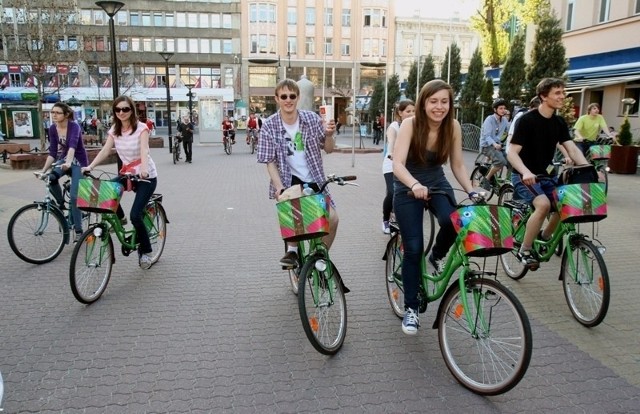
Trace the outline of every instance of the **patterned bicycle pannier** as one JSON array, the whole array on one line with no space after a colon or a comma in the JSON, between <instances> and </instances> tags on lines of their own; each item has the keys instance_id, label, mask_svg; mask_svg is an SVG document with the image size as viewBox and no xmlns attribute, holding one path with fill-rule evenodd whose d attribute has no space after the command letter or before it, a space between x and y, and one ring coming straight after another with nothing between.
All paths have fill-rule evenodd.
<instances>
[{"instance_id":1,"label":"patterned bicycle pannier","mask_svg":"<svg viewBox=\"0 0 640 414\"><path fill-rule=\"evenodd\" d=\"M329 233L329 207L331 202L329 196L322 194L314 194L280 202L276 204L281 232L282 238L286 241L297 241L321 237Z\"/></svg>"},{"instance_id":2,"label":"patterned bicycle pannier","mask_svg":"<svg viewBox=\"0 0 640 414\"><path fill-rule=\"evenodd\" d=\"M123 192L123 187L120 183L112 181L87 178L80 179L77 198L77 207L82 210L99 213L112 213L116 212Z\"/></svg>"},{"instance_id":3,"label":"patterned bicycle pannier","mask_svg":"<svg viewBox=\"0 0 640 414\"><path fill-rule=\"evenodd\" d=\"M604 184L600 183L585 183L581 184L571 184L557 187L553 194L560 217L563 222L572 223L593 222L603 220L607 215L606 195L604 189Z\"/></svg>"},{"instance_id":4,"label":"patterned bicycle pannier","mask_svg":"<svg viewBox=\"0 0 640 414\"><path fill-rule=\"evenodd\" d=\"M451 218L464 252L468 256L481 257L499 255L509 252L513 249L513 242L511 218L511 211L507 207L491 205L475 205L462 207L451 214Z\"/></svg>"}]
</instances>

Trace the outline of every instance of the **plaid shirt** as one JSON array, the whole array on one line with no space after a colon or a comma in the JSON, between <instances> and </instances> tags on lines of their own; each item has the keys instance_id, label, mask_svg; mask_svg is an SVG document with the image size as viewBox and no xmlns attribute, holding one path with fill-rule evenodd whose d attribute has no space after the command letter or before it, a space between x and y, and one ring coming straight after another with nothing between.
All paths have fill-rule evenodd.
<instances>
[{"instance_id":1,"label":"plaid shirt","mask_svg":"<svg viewBox=\"0 0 640 414\"><path fill-rule=\"evenodd\" d=\"M287 159L288 148L286 138L287 133L283 125L280 113L278 112L265 120L262 126L258 143L257 162L266 164L276 162L283 186L287 188L291 186L292 178L292 172ZM321 186L326 181L322 161L322 156L321 152L324 147L325 133L321 118L314 112L298 109L299 129L303 136L305 157L314 182ZM275 198L275 187L270 182L269 193L269 198Z\"/></svg>"}]
</instances>

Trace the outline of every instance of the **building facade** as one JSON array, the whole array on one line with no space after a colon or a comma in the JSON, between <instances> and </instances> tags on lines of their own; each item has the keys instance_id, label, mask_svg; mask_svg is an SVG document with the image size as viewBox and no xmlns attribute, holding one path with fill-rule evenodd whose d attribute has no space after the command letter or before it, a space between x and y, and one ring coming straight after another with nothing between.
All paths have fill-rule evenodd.
<instances>
[{"instance_id":1,"label":"building facade","mask_svg":"<svg viewBox=\"0 0 640 414\"><path fill-rule=\"evenodd\" d=\"M181 115L189 113L189 90L194 91L193 113L202 130L218 130L224 114L233 114L242 96L241 67L240 0L195 0L187 2L178 0L124 0L124 5L113 18L119 89L119 93L129 95L137 102L140 115L151 118L159 127L175 121ZM63 0L57 3L47 0L3 0L1 8L3 29L0 59L0 101L28 104L38 90L34 74L38 67L45 71L44 92L48 101L78 99L84 107L83 116L97 115L106 119L113 99L109 16L92 0ZM56 60L38 62L24 57L25 38L30 38L30 46L36 49L47 42L32 39L48 32L54 33L57 50ZM62 31L55 27L60 21L49 21L46 16L57 11L56 7L73 7L73 14ZM161 51L172 54L167 63L161 55ZM5 114L4 125L11 124L11 114ZM167 83L170 90L170 102L168 107L166 92Z\"/></svg>"},{"instance_id":2,"label":"building facade","mask_svg":"<svg viewBox=\"0 0 640 414\"><path fill-rule=\"evenodd\" d=\"M640 123L638 107L640 100L640 43L637 38L640 31L640 0L551 0L552 6L561 20L564 32L563 39L569 64L567 72L569 83L567 90L578 106L580 114L584 114L589 103L595 102L600 104L608 125L619 129L627 110L635 139L640 137ZM626 97L635 100L635 104L627 105L622 102Z\"/></svg>"}]
</instances>

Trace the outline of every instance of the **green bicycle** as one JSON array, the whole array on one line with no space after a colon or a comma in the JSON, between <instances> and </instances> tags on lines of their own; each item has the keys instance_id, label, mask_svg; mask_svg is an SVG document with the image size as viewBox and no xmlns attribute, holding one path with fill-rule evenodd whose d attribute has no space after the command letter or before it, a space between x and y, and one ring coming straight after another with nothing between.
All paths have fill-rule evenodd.
<instances>
[{"instance_id":1,"label":"green bicycle","mask_svg":"<svg viewBox=\"0 0 640 414\"><path fill-rule=\"evenodd\" d=\"M527 371L532 353L532 335L529 321L523 306L512 292L496 280L496 272L485 270L486 258L481 267L469 258L476 256L496 255L509 249L505 247L472 251L466 249L469 231L461 228L449 253L442 274L428 273L424 255L421 262L422 274L419 293L421 313L426 311L427 304L442 298L433 327L438 329L438 338L442 355L448 369L460 384L477 394L486 395L497 395L508 391L518 384ZM401 233L396 233L387 244L386 252L383 258L386 262L385 277L389 302L395 315L401 319L404 315L404 296L402 275L403 247ZM509 210L498 206L477 205L473 206L459 206L459 214L477 216L468 223L496 229L503 235L509 233ZM455 273L458 277L458 283L448 284ZM443 193L431 188L430 194Z\"/></svg>"},{"instance_id":2,"label":"green bicycle","mask_svg":"<svg viewBox=\"0 0 640 414\"><path fill-rule=\"evenodd\" d=\"M470 179L474 188L482 188L486 191L485 198L488 202L492 198L494 194L497 195L506 190L504 188L512 187L511 178L512 169L509 165L504 167L493 176L494 180L488 180L485 178L487 174L492 167L492 162L486 155L481 153L476 159L474 168L470 176Z\"/></svg>"},{"instance_id":3,"label":"green bicycle","mask_svg":"<svg viewBox=\"0 0 640 414\"><path fill-rule=\"evenodd\" d=\"M335 264L331 261L328 250L322 239L323 232L321 236L306 235L297 237L298 249L298 262L296 267L287 269L292 290L298 297L299 313L305 334L312 345L319 352L326 355L332 355L337 353L343 345L346 336L347 324L347 308L345 294L350 291L344 284ZM295 199L304 204L300 211L309 211L307 205L315 204L314 197L322 203L330 203L327 196L323 196L323 191L329 183L335 183L342 186L348 184L347 181L357 180L355 176L340 176L330 175L317 194L307 196L308 200ZM289 207L284 207L288 210L281 216L289 216ZM284 205L289 202L278 203Z\"/></svg>"},{"instance_id":4,"label":"green bicycle","mask_svg":"<svg viewBox=\"0 0 640 414\"><path fill-rule=\"evenodd\" d=\"M135 228L125 229L121 220L114 211L102 210L97 212L99 216L99 221L90 226L82 235L76 244L71 257L70 268L70 284L73 295L81 303L90 304L99 299L106 289L111 276L112 267L115 262L114 245L111 234L115 234L122 246L121 250L123 255L127 256L132 252L137 250L138 244ZM144 212L143 221L148 232L153 252L151 257L153 265L157 262L162 254L166 240L166 226L169 222L165 211L162 205L162 194L153 194L146 206ZM143 180L132 176L133 181Z\"/></svg>"},{"instance_id":5,"label":"green bicycle","mask_svg":"<svg viewBox=\"0 0 640 414\"><path fill-rule=\"evenodd\" d=\"M607 268L603 256L605 247L592 235L596 234L594 221L584 223L565 221L559 223L550 239L546 241L536 238L533 244L533 248L540 262L548 262L554 254L562 256L559 278L562 282L565 298L572 314L579 323L587 327L595 327L603 321L607 313L610 300L610 286ZM500 195L499 204L512 209L512 222L514 239L514 250L499 257L506 275L515 280L522 279L530 269L519 260L516 255L522 243L527 223L533 211L533 207L527 203L513 198L513 192L506 192ZM581 226L591 226L591 236L582 232ZM540 176L540 180L554 180L556 179Z\"/></svg>"}]
</instances>

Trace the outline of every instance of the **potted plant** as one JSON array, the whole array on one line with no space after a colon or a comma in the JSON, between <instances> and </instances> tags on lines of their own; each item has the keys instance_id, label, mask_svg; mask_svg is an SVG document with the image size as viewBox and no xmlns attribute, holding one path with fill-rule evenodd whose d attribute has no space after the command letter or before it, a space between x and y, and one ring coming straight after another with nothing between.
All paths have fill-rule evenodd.
<instances>
[{"instance_id":1,"label":"potted plant","mask_svg":"<svg viewBox=\"0 0 640 414\"><path fill-rule=\"evenodd\" d=\"M638 146L632 145L632 135L629 121L626 115L623 123L622 123L618 137L618 145L613 145L611 149L611 157L608 164L611 172L621 174L634 174L637 172L638 158Z\"/></svg>"}]
</instances>

